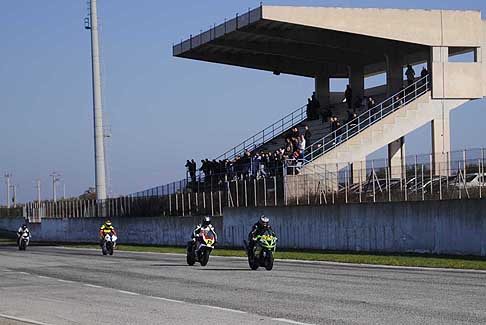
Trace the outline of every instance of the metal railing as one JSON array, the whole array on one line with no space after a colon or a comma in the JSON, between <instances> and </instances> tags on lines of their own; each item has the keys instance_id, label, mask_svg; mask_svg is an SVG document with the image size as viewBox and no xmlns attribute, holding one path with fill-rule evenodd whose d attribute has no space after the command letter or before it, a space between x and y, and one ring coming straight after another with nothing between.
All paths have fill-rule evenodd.
<instances>
[{"instance_id":1,"label":"metal railing","mask_svg":"<svg viewBox=\"0 0 486 325\"><path fill-rule=\"evenodd\" d=\"M216 160L225 159L233 159L239 155L243 154L246 151L251 151L261 146L277 137L307 119L306 105L304 105L284 117L276 122L265 128L263 130L248 138L241 143L225 152L216 158Z\"/></svg>"},{"instance_id":2,"label":"metal railing","mask_svg":"<svg viewBox=\"0 0 486 325\"><path fill-rule=\"evenodd\" d=\"M355 136L379 121L408 104L429 91L431 83L428 75L417 80L411 85L407 87L356 117L356 118L333 131L311 145L310 148L304 156L305 164L314 160Z\"/></svg>"}]
</instances>

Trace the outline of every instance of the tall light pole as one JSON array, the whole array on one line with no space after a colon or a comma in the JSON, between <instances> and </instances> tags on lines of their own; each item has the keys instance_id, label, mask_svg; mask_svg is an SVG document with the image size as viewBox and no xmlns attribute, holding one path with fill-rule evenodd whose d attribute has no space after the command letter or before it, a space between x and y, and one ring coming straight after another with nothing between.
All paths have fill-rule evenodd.
<instances>
[{"instance_id":1,"label":"tall light pole","mask_svg":"<svg viewBox=\"0 0 486 325\"><path fill-rule=\"evenodd\" d=\"M88 21L85 20L85 28L91 30L91 43L92 65L92 76L93 98L94 126L95 163L95 169L96 191L97 200L104 200L107 198L106 189L106 185L105 164L103 124L101 81L98 30L97 9L96 0L90 0L90 16Z\"/></svg>"},{"instance_id":2,"label":"tall light pole","mask_svg":"<svg viewBox=\"0 0 486 325\"><path fill-rule=\"evenodd\" d=\"M6 182L6 188L7 204L7 208L10 208L10 180L12 175L7 173L3 176L5 176Z\"/></svg>"}]
</instances>

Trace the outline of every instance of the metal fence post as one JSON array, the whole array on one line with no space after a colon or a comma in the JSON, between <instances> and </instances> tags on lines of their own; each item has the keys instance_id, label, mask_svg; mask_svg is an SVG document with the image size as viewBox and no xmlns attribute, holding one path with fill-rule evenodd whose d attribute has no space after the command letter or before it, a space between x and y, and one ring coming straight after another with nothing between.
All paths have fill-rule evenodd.
<instances>
[{"instance_id":1,"label":"metal fence post","mask_svg":"<svg viewBox=\"0 0 486 325\"><path fill-rule=\"evenodd\" d=\"M429 160L430 179L430 185L431 195L431 199L433 199L433 165L433 158L431 153Z\"/></svg>"},{"instance_id":2,"label":"metal fence post","mask_svg":"<svg viewBox=\"0 0 486 325\"><path fill-rule=\"evenodd\" d=\"M276 176L274 176L274 206L277 206L278 202L277 201L277 185Z\"/></svg>"},{"instance_id":3,"label":"metal fence post","mask_svg":"<svg viewBox=\"0 0 486 325\"><path fill-rule=\"evenodd\" d=\"M221 191L218 191L219 203L219 208L220 216L224 215L222 213L222 204L221 195Z\"/></svg>"},{"instance_id":4,"label":"metal fence post","mask_svg":"<svg viewBox=\"0 0 486 325\"><path fill-rule=\"evenodd\" d=\"M254 204L256 208L257 206L257 186L256 179L255 177L253 184L254 182Z\"/></svg>"},{"instance_id":5,"label":"metal fence post","mask_svg":"<svg viewBox=\"0 0 486 325\"><path fill-rule=\"evenodd\" d=\"M237 177L235 185L236 199L236 206L239 207L239 186L238 179Z\"/></svg>"},{"instance_id":6,"label":"metal fence post","mask_svg":"<svg viewBox=\"0 0 486 325\"><path fill-rule=\"evenodd\" d=\"M421 177L422 183L421 181L422 186L421 184L422 190L422 201L426 200L425 199L425 192L424 175L424 166L422 162L421 167Z\"/></svg>"},{"instance_id":7,"label":"metal fence post","mask_svg":"<svg viewBox=\"0 0 486 325\"><path fill-rule=\"evenodd\" d=\"M213 191L210 192L211 206L211 216L214 216L214 204L213 195Z\"/></svg>"},{"instance_id":8,"label":"metal fence post","mask_svg":"<svg viewBox=\"0 0 486 325\"><path fill-rule=\"evenodd\" d=\"M264 205L266 208L267 204L267 190L266 181L266 177L263 178L264 195Z\"/></svg>"},{"instance_id":9,"label":"metal fence post","mask_svg":"<svg viewBox=\"0 0 486 325\"><path fill-rule=\"evenodd\" d=\"M441 168L441 164L439 161L438 165L439 169L439 200L442 200L443 199L442 194L442 180L441 176L442 176Z\"/></svg>"},{"instance_id":10,"label":"metal fence post","mask_svg":"<svg viewBox=\"0 0 486 325\"><path fill-rule=\"evenodd\" d=\"M247 182L245 178L244 183L244 193L245 203L245 207L248 207L247 192Z\"/></svg>"},{"instance_id":11,"label":"metal fence post","mask_svg":"<svg viewBox=\"0 0 486 325\"><path fill-rule=\"evenodd\" d=\"M184 201L184 192L181 192L181 204L182 216L186 215L185 214L185 210L184 207L185 209L184 204L185 206Z\"/></svg>"}]
</instances>

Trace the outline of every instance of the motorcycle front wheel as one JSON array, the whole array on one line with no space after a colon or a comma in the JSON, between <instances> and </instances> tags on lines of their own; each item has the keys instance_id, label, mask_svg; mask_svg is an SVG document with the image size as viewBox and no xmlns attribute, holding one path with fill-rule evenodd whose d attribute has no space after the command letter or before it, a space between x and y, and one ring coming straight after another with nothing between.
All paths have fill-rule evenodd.
<instances>
[{"instance_id":1,"label":"motorcycle front wheel","mask_svg":"<svg viewBox=\"0 0 486 325\"><path fill-rule=\"evenodd\" d=\"M201 254L201 257L200 262L201 266L206 266L209 260L209 255L210 255L208 250L205 249Z\"/></svg>"},{"instance_id":2,"label":"motorcycle front wheel","mask_svg":"<svg viewBox=\"0 0 486 325\"><path fill-rule=\"evenodd\" d=\"M271 252L267 252L265 257L264 262L265 269L269 271L273 269L274 260L273 253Z\"/></svg>"},{"instance_id":3,"label":"motorcycle front wheel","mask_svg":"<svg viewBox=\"0 0 486 325\"><path fill-rule=\"evenodd\" d=\"M103 243L102 248L102 253L103 255L107 255L108 251L107 250L106 243Z\"/></svg>"},{"instance_id":4,"label":"motorcycle front wheel","mask_svg":"<svg viewBox=\"0 0 486 325\"><path fill-rule=\"evenodd\" d=\"M257 260L249 256L248 258L248 262L251 269L252 270L257 270L259 268L259 264L258 264Z\"/></svg>"}]
</instances>

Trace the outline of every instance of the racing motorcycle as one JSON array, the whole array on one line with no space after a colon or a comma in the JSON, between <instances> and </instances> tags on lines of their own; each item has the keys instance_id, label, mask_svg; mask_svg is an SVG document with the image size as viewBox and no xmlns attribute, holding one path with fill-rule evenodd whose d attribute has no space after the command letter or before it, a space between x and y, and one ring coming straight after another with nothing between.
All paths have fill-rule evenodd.
<instances>
[{"instance_id":1,"label":"racing motorcycle","mask_svg":"<svg viewBox=\"0 0 486 325\"><path fill-rule=\"evenodd\" d=\"M27 246L28 246L30 241L30 237L28 233L23 233L20 237L18 241L18 246L19 250L26 250Z\"/></svg>"},{"instance_id":2,"label":"racing motorcycle","mask_svg":"<svg viewBox=\"0 0 486 325\"><path fill-rule=\"evenodd\" d=\"M251 253L249 250L249 246L245 240L244 243L246 250L248 258L249 265L252 270L257 270L260 266L264 268L269 271L272 270L274 262L274 253L276 249L277 238L274 232L270 230L266 230L262 235L255 236L255 244Z\"/></svg>"},{"instance_id":3,"label":"racing motorcycle","mask_svg":"<svg viewBox=\"0 0 486 325\"><path fill-rule=\"evenodd\" d=\"M116 245L117 237L116 235L112 234L106 234L104 237L104 239L102 245L102 251L103 255L108 255L106 254L113 255L114 249Z\"/></svg>"},{"instance_id":4,"label":"racing motorcycle","mask_svg":"<svg viewBox=\"0 0 486 325\"><path fill-rule=\"evenodd\" d=\"M195 242L191 241L188 244L186 261L187 259L187 264L191 266L198 262L203 266L206 266L209 260L209 256L214 248L215 242L215 237L214 233L211 229L207 228L202 228L199 234L195 239Z\"/></svg>"}]
</instances>

